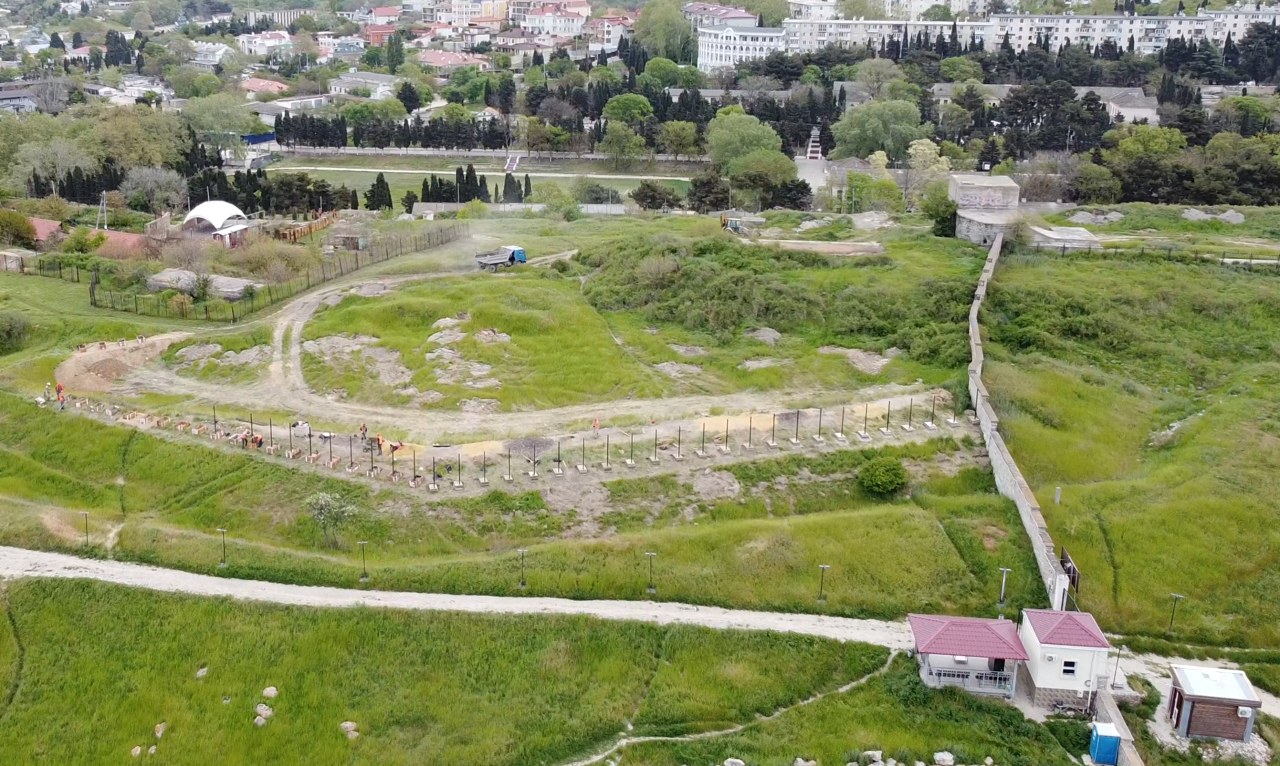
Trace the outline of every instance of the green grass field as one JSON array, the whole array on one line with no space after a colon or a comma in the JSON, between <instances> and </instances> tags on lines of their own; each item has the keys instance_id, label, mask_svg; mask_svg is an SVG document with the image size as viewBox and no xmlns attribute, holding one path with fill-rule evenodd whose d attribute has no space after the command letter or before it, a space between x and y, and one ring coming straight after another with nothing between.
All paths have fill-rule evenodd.
<instances>
[{"instance_id":1,"label":"green grass field","mask_svg":"<svg viewBox=\"0 0 1280 766\"><path fill-rule=\"evenodd\" d=\"M385 153L375 157L358 155L314 157L300 156L285 160L272 166L282 171L302 167L330 167L338 169L376 168L391 170L415 170L440 173L453 173L456 167L472 164L478 172L503 177L505 157L441 157ZM631 169L617 170L612 161L557 159L552 160L522 154L516 174L543 172L563 174L618 175L645 175L690 177L707 170L707 163L683 162L658 162L638 161Z\"/></svg>"},{"instance_id":2,"label":"green grass field","mask_svg":"<svg viewBox=\"0 0 1280 766\"><path fill-rule=\"evenodd\" d=\"M502 764L553 763L607 744L630 722L637 734L670 734L738 724L866 675L886 662L886 649L804 637L593 621L587 618L488 616L358 609L312 610L163 595L82 581L18 581L8 587L9 612L25 651L12 701L0 714L0 763L96 764L127 761L131 747L157 745L157 756L176 764L276 762L323 764L481 763ZM9 691L14 665L8 619L0 631L0 677ZM254 727L255 705L264 701L275 710L266 727ZM361 737L348 742L338 724L357 722ZM267 685L280 688L274 701L260 696ZM158 741L152 730L161 721L167 728Z\"/></svg>"},{"instance_id":3,"label":"green grass field","mask_svg":"<svg viewBox=\"0 0 1280 766\"><path fill-rule=\"evenodd\" d=\"M326 170L302 170L315 179L323 179L335 187L342 185L360 192L363 206L365 191L372 185L379 171L373 170ZM389 186L398 211L402 212L400 201L409 190L420 196L423 180L433 173L425 171L420 174L403 172L387 173L384 176ZM589 180L621 195L617 202L626 203L631 199L625 195L640 184L641 180L633 178L616 178L605 176L593 177ZM531 171L531 185L535 195L542 186L555 185L569 193L575 181L574 177L536 176L537 171ZM501 185L503 175L501 167L486 172L477 167L477 174L486 175L486 180L491 190L495 183ZM685 194L689 186L687 181L676 179L656 181L661 185L668 186L681 195ZM453 180L455 164L435 174L445 180ZM298 172L286 167L272 167L271 172ZM522 181L524 173L519 171L517 175Z\"/></svg>"},{"instance_id":4,"label":"green grass field","mask_svg":"<svg viewBox=\"0 0 1280 766\"><path fill-rule=\"evenodd\" d=\"M1185 595L1173 633L1190 642L1274 646L1280 643L1280 609L1271 595L1280 581L1275 552L1280 539L1274 500L1280 463L1280 369L1275 338L1280 337L1280 279L1270 273L1138 258L1100 259L1094 256L1023 255L1003 260L983 320L989 339L988 385L1011 449L1040 500L1056 543L1067 546L1084 573L1081 600L1109 630L1160 636L1167 628L1173 591ZM1053 487L1063 486L1063 504L1052 504Z\"/></svg>"},{"instance_id":5,"label":"green grass field","mask_svg":"<svg viewBox=\"0 0 1280 766\"><path fill-rule=\"evenodd\" d=\"M738 332L715 332L666 313L611 300L614 284L635 285L640 276L615 275L612 264L599 274L578 261L563 270L522 267L497 278L486 273L403 286L386 297L347 296L339 306L322 308L304 331L309 340L346 332L376 337L379 346L397 351L417 390L443 394L433 407L453 410L460 400L480 396L497 399L505 409L550 407L623 398L651 398L680 393L715 393L767 389L828 389L888 382L945 382L957 376L963 350L963 311L947 313L951 298L971 291L978 250L911 234L885 235L886 254L868 259L819 258L816 265L782 272L779 279L814 304L808 318L782 327L785 333L773 346ZM352 400L406 404L414 397L394 394L396 386L383 384L360 363L308 354L303 369L314 390L343 389ZM564 244L591 248L576 260L590 262L595 253L625 247L619 239L600 239L599 225L545 223L506 231L500 241L521 244L536 257L563 245L548 243L564 235ZM493 367L479 379L497 380L500 388L479 388L465 375L450 374L446 361L425 359L426 353L441 353L438 344L426 342L436 321L465 313L472 317L457 328L470 336L450 345L464 360ZM820 347L834 345L884 350L897 343L909 351L876 376L857 371L841 355L817 353ZM708 219L673 219L685 225L652 240L683 249L682 233L700 233ZM505 220L480 222L473 230L473 240L485 241L507 228ZM658 369L661 364L696 364L701 370L675 379ZM511 335L511 343L483 344L474 333L490 328ZM687 306L714 305L716 295L676 298ZM642 221L629 224L638 243L654 226ZM762 264L776 258L775 251L757 248ZM764 359L770 366L752 368L745 363ZM747 325L772 321L766 315ZM573 275L586 277L585 287Z\"/></svg>"},{"instance_id":6,"label":"green grass field","mask_svg":"<svg viewBox=\"0 0 1280 766\"><path fill-rule=\"evenodd\" d=\"M464 593L518 594L518 547L528 547L528 594L581 598L646 598L645 551L658 552L655 570L659 599L730 606L895 618L913 609L990 613L999 590L999 566L1016 566L1011 603L1033 606L1042 602L1012 505L991 493L989 474L971 469L951 477L939 468L959 448L946 442L811 458L788 458L731 468L747 488L738 500L690 501L680 482L658 479L652 489L610 485L618 499L592 519L577 509L553 510L537 491L449 500L409 493L398 487L373 492L365 485L243 455L171 441L78 417L41 410L10 397L0 397L0 447L8 459L0 473L0 542L106 556L105 540L115 534L109 555L195 571L277 581L359 587L360 559L354 540L368 540L371 584L362 587ZM918 476L911 501L867 497L851 478L864 458L878 453L906 458ZM330 547L304 506L306 497L320 489L343 493L361 509L359 517L338 532L339 547ZM830 564L824 605L816 602L817 565ZM228 529L228 567L221 571L219 527ZM91 547L82 545L87 517Z\"/></svg>"},{"instance_id":7,"label":"green grass field","mask_svg":"<svg viewBox=\"0 0 1280 766\"><path fill-rule=\"evenodd\" d=\"M1125 215L1122 220L1102 225L1085 224L1085 228L1097 234L1107 247L1169 251L1175 254L1196 254L1275 259L1278 251L1276 241L1280 236L1280 211L1270 207L1196 207L1203 212L1216 215L1232 209L1246 217L1242 224L1232 224L1217 220L1193 221L1181 217L1190 206L1165 206L1146 203L1131 203L1111 206L1087 206L1088 211L1116 211ZM1048 216L1045 220L1058 225L1078 226L1067 219L1079 211L1072 210Z\"/></svg>"},{"instance_id":8,"label":"green grass field","mask_svg":"<svg viewBox=\"0 0 1280 766\"><path fill-rule=\"evenodd\" d=\"M553 271L525 268L499 279L487 274L424 282L400 288L392 296L368 298L348 296L339 306L321 310L303 331L307 340L348 332L380 338L380 346L400 352L400 361L414 373L412 384L421 391L436 390L446 397L433 406L456 410L459 400L480 396L499 399L506 408L549 407L622 398L658 398L675 388L662 375L638 363L610 339L608 324L581 298L579 283ZM399 396L358 364L328 363L318 353L304 356L304 372L313 390L347 389L349 399L360 401L407 401L411 397ZM426 360L425 354L442 346L427 340L436 331L432 323L466 311L471 318L457 327L469 337L448 345L468 361L492 366L492 371L479 378L499 381L500 388L468 388L477 377L448 373L449 362ZM476 339L476 333L491 327L511 336L511 342L485 343ZM437 380L437 374L457 382L447 384Z\"/></svg>"}]
</instances>

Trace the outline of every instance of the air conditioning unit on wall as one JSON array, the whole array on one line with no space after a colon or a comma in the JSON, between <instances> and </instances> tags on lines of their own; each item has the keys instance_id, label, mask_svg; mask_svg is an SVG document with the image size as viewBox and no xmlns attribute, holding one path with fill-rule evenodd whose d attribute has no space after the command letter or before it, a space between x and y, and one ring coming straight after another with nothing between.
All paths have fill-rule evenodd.
<instances>
[{"instance_id":1,"label":"air conditioning unit on wall","mask_svg":"<svg viewBox=\"0 0 1280 766\"><path fill-rule=\"evenodd\" d=\"M1252 708L1244 706L1237 707L1237 714L1239 718L1248 718L1252 717Z\"/></svg>"},{"instance_id":2,"label":"air conditioning unit on wall","mask_svg":"<svg viewBox=\"0 0 1280 766\"><path fill-rule=\"evenodd\" d=\"M1049 653L1044 655L1045 662L1055 662L1057 658L1055 654Z\"/></svg>"}]
</instances>

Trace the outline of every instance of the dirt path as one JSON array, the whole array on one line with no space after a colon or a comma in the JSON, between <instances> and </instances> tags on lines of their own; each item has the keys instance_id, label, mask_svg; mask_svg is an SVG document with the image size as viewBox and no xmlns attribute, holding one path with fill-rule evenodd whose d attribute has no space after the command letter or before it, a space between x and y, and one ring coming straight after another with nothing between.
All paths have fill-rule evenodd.
<instances>
[{"instance_id":1,"label":"dirt path","mask_svg":"<svg viewBox=\"0 0 1280 766\"><path fill-rule=\"evenodd\" d=\"M588 766L602 761L630 745L647 742L681 742L705 740L740 732L748 726L761 722L775 719L788 712L811 704L834 694L844 694L886 671L891 665L897 653L896 649L890 653L887 663L883 666L863 677L826 692L821 692L792 705L781 708L766 716L759 716L751 722L732 726L725 729L675 736L651 736L629 737L623 732L612 746L585 759L564 764L564 766Z\"/></svg>"},{"instance_id":2,"label":"dirt path","mask_svg":"<svg viewBox=\"0 0 1280 766\"><path fill-rule=\"evenodd\" d=\"M249 385L232 385L194 380L153 365L134 368L125 379L126 392L191 395L218 404L293 412L301 417L343 422L354 430L361 422L406 431L411 439L430 445L443 433L487 434L498 438L562 432L573 423L598 419L661 420L670 428L686 425L691 429L703 421L698 414L716 410L738 413L771 413L794 409L790 402L821 399L852 405L873 400L872 416L890 406L900 412L913 396L922 402L923 387L886 386L857 392L832 390L764 391L680 396L657 399L630 399L521 412L474 413L413 410L406 408L329 400L309 389L302 370L302 344L305 325L326 299L362 285L375 284L393 287L404 283L457 276L455 272L358 278L333 283L288 304L273 317L272 358L265 378ZM825 425L829 431L836 424L830 421ZM805 410L816 418L817 410ZM547 257L555 260L565 254Z\"/></svg>"},{"instance_id":3,"label":"dirt path","mask_svg":"<svg viewBox=\"0 0 1280 766\"><path fill-rule=\"evenodd\" d=\"M42 577L91 579L155 591L313 607L341 608L361 606L414 610L501 614L547 614L586 615L602 619L639 621L648 623L694 625L717 629L765 630L868 643L900 650L911 647L911 635L907 623L811 615L748 611L662 602L597 600L585 602L558 598L477 596L362 590L292 585L209 576L118 561L83 559L68 555L0 546L0 578Z\"/></svg>"}]
</instances>

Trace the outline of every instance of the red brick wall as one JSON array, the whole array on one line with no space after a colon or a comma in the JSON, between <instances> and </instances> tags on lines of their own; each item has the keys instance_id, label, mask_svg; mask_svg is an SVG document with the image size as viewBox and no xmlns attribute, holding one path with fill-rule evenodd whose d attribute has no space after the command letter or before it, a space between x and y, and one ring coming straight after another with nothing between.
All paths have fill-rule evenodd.
<instances>
[{"instance_id":1,"label":"red brick wall","mask_svg":"<svg viewBox=\"0 0 1280 766\"><path fill-rule=\"evenodd\" d=\"M1224 739L1240 740L1244 737L1249 719L1238 717L1237 706L1196 700L1193 704L1188 730L1189 736L1210 737Z\"/></svg>"}]
</instances>

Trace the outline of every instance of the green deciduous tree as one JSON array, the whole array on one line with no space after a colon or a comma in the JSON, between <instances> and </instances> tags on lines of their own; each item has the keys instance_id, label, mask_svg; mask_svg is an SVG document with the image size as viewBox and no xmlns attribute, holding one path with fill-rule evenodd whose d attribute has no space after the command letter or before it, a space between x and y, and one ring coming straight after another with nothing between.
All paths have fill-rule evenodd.
<instances>
[{"instance_id":1,"label":"green deciduous tree","mask_svg":"<svg viewBox=\"0 0 1280 766\"><path fill-rule=\"evenodd\" d=\"M741 107L737 107L738 111L726 111L722 109L718 116L709 122L706 134L706 149L712 160L719 168L725 168L737 158L756 150L765 149L778 152L782 145L781 139L773 129L756 118L741 112Z\"/></svg>"},{"instance_id":2,"label":"green deciduous tree","mask_svg":"<svg viewBox=\"0 0 1280 766\"><path fill-rule=\"evenodd\" d=\"M1091 164L1085 164L1080 167L1073 188L1074 195L1080 201L1089 204L1111 204L1119 201L1122 191L1122 187L1118 178L1107 167Z\"/></svg>"},{"instance_id":3,"label":"green deciduous tree","mask_svg":"<svg viewBox=\"0 0 1280 766\"><path fill-rule=\"evenodd\" d=\"M620 121L630 125L635 125L644 120L653 114L653 108L648 99L640 94L624 94L611 97L602 110L602 115L607 119Z\"/></svg>"},{"instance_id":4,"label":"green deciduous tree","mask_svg":"<svg viewBox=\"0 0 1280 766\"><path fill-rule=\"evenodd\" d=\"M680 155L692 156L698 152L698 144L697 127L695 123L684 121L671 121L662 124L658 137L658 144L664 152L673 155L678 159Z\"/></svg>"},{"instance_id":5,"label":"green deciduous tree","mask_svg":"<svg viewBox=\"0 0 1280 766\"><path fill-rule=\"evenodd\" d=\"M981 65L972 59L965 57L951 57L941 61L939 67L941 75L946 81L961 83L973 80L981 82L983 78L983 71Z\"/></svg>"},{"instance_id":6,"label":"green deciduous tree","mask_svg":"<svg viewBox=\"0 0 1280 766\"><path fill-rule=\"evenodd\" d=\"M892 159L901 159L912 141L925 138L932 132L932 125L921 125L919 109L913 102L891 100L870 102L851 109L831 128L835 139L837 156L866 157L875 151L884 151Z\"/></svg>"},{"instance_id":7,"label":"green deciduous tree","mask_svg":"<svg viewBox=\"0 0 1280 766\"><path fill-rule=\"evenodd\" d=\"M635 25L635 37L650 53L676 61L689 61L687 54L692 50L692 30L689 23L682 14L679 0L655 0L646 4L643 11Z\"/></svg>"},{"instance_id":8,"label":"green deciduous tree","mask_svg":"<svg viewBox=\"0 0 1280 766\"><path fill-rule=\"evenodd\" d=\"M655 210L666 208L675 208L680 206L681 198L673 189L654 181L648 180L643 180L636 189L632 190L629 195L642 209Z\"/></svg>"},{"instance_id":9,"label":"green deciduous tree","mask_svg":"<svg viewBox=\"0 0 1280 766\"><path fill-rule=\"evenodd\" d=\"M327 546L336 547L338 541L337 532L357 515L357 510L349 501L342 497L328 492L317 492L306 499L306 507L312 519L320 528Z\"/></svg>"},{"instance_id":10,"label":"green deciduous tree","mask_svg":"<svg viewBox=\"0 0 1280 766\"><path fill-rule=\"evenodd\" d=\"M599 150L603 152L613 160L615 167L622 168L629 166L644 150L645 146L644 140L623 122L608 122L603 140L597 145Z\"/></svg>"}]
</instances>

